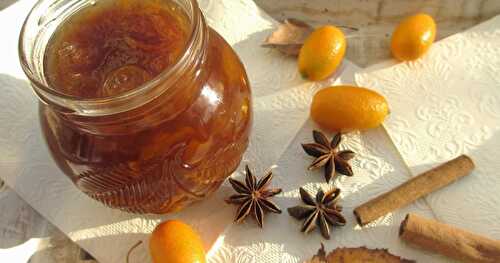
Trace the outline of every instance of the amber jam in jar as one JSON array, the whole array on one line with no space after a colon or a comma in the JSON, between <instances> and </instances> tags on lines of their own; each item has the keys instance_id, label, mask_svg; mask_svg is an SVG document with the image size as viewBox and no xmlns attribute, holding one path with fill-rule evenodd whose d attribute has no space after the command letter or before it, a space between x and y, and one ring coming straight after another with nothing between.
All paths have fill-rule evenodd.
<instances>
[{"instance_id":1,"label":"amber jam in jar","mask_svg":"<svg viewBox=\"0 0 500 263\"><path fill-rule=\"evenodd\" d=\"M38 2L29 15L21 32L20 49L21 64L41 102L39 111L42 129L51 153L61 170L73 181L76 186L91 197L111 207L137 213L165 213L179 210L194 201L202 199L217 189L220 185L237 167L247 146L252 116L250 90L244 67L230 46L214 31L207 26L195 0L104 0L100 1L64 0L55 2L42 0Z\"/></svg>"}]
</instances>

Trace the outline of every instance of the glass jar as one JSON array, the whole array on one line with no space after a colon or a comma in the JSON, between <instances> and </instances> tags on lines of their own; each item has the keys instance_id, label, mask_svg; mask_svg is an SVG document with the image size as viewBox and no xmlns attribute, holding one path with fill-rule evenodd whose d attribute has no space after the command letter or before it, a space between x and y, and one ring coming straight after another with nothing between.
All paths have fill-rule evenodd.
<instances>
[{"instance_id":1,"label":"glass jar","mask_svg":"<svg viewBox=\"0 0 500 263\"><path fill-rule=\"evenodd\" d=\"M95 0L41 0L34 7L26 20L21 32L19 49L21 64L32 85L33 89L40 101L39 114L43 133L51 153L58 166L73 182L78 188L91 197L111 207L138 213L164 213L176 211L197 200L203 199L218 188L221 184L237 167L247 146L252 116L250 88L244 67L233 50L215 31L208 27L198 7L196 0L174 0L189 19L191 32L187 45L178 61L153 79L134 89L111 97L86 99L65 95L50 86L44 73L44 56L49 41L56 30L66 19L83 8L92 8L101 1Z\"/></svg>"}]
</instances>

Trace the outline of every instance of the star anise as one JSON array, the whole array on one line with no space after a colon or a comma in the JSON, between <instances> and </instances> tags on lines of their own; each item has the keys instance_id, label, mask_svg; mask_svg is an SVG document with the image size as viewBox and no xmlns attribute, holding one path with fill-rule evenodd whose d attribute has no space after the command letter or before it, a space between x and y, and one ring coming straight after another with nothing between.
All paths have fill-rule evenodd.
<instances>
[{"instance_id":1,"label":"star anise","mask_svg":"<svg viewBox=\"0 0 500 263\"><path fill-rule=\"evenodd\" d=\"M335 188L325 193L320 189L317 193L315 198L304 189L301 186L300 191L301 198L305 205L301 205L289 208L288 209L288 213L293 217L299 220L305 219L301 228L301 232L309 233L311 231L317 226L319 227L322 235L325 239L330 239L330 226L342 226L346 224L346 220L341 213L342 207L336 204L340 196L340 188Z\"/></svg>"},{"instance_id":2,"label":"star anise","mask_svg":"<svg viewBox=\"0 0 500 263\"><path fill-rule=\"evenodd\" d=\"M337 133L330 142L325 135L319 131L313 130L313 136L315 143L303 144L301 145L307 154L316 158L308 168L310 170L316 169L323 166L325 167L324 174L326 181L328 182L335 176L336 172L348 176L353 176L353 171L348 161L354 157L355 153L349 150L338 151L338 147L342 139L341 133Z\"/></svg>"},{"instance_id":3,"label":"star anise","mask_svg":"<svg viewBox=\"0 0 500 263\"><path fill-rule=\"evenodd\" d=\"M247 164L246 168L246 174L245 183L229 178L229 181L237 194L231 195L225 201L230 204L236 204L240 205L235 217L234 221L238 223L242 222L246 217L248 215L252 212L255 219L260 227L263 227L264 210L275 213L282 213L279 207L269 200L273 196L279 194L282 190L278 188L267 189L273 177L271 170L257 182L257 178L252 174Z\"/></svg>"}]
</instances>

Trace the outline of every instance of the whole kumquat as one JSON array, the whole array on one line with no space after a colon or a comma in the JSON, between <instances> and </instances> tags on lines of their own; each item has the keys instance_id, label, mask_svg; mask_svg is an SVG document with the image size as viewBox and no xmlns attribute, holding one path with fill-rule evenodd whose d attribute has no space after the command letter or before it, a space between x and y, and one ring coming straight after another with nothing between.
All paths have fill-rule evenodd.
<instances>
[{"instance_id":1,"label":"whole kumquat","mask_svg":"<svg viewBox=\"0 0 500 263\"><path fill-rule=\"evenodd\" d=\"M346 132L356 130L364 130L376 127L382 123L389 112L388 104L385 98L376 92L365 88L350 86L333 86L321 90L315 94L311 106L311 117L318 125L327 130L337 132Z\"/></svg>"},{"instance_id":2,"label":"whole kumquat","mask_svg":"<svg viewBox=\"0 0 500 263\"><path fill-rule=\"evenodd\" d=\"M346 51L346 41L343 32L335 26L328 25L320 27L311 33L305 41L299 53L298 64L300 74L305 78L311 80L322 80L333 74L341 63Z\"/></svg>"},{"instance_id":3,"label":"whole kumquat","mask_svg":"<svg viewBox=\"0 0 500 263\"><path fill-rule=\"evenodd\" d=\"M391 41L391 51L394 57L399 60L404 61L414 60L419 58L428 51L435 39L436 33L436 25L433 18L426 14L421 13L406 18L398 25L393 33Z\"/></svg>"}]
</instances>

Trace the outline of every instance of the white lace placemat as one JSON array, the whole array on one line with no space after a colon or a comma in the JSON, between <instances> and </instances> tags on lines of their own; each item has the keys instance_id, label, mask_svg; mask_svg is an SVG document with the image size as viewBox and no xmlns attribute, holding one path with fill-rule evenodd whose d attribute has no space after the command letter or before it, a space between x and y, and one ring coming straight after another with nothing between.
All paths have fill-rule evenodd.
<instances>
[{"instance_id":1,"label":"white lace placemat","mask_svg":"<svg viewBox=\"0 0 500 263\"><path fill-rule=\"evenodd\" d=\"M377 66L386 68L381 70L370 70L357 76L357 81L360 85L376 89L386 96L391 108L391 114L385 126L413 174L416 175L429 168L464 153L470 155L476 163L476 170L470 175L435 193L429 195L426 199L435 213L437 219L496 239L500 239L500 87L500 15L486 22L436 43L424 57L414 62L394 65L387 63Z\"/></svg>"},{"instance_id":2,"label":"white lace placemat","mask_svg":"<svg viewBox=\"0 0 500 263\"><path fill-rule=\"evenodd\" d=\"M443 257L407 246L398 237L399 225L407 213L415 213L434 219L432 212L423 200L419 200L413 204L389 214L362 228L358 226L352 212L355 207L405 181L410 178L410 173L382 127L364 133L352 133L344 136L341 148L347 148L357 152L356 158L351 161L354 172L354 177L341 176L333 182L325 183L322 170L310 172L306 169L313 159L304 153L300 143L312 142L312 129L318 129L311 120L307 120L295 138L280 159L274 172L272 187L282 187L283 193L272 199L284 211L280 215L269 213L265 215L264 229L260 229L250 217L243 224L234 225L223 233L216 243L211 254L210 263L245 263L249 262L290 263L302 262L315 254L323 242L327 251L340 247L353 247L386 248L393 254L422 262L449 262ZM332 227L331 232L331 240L324 240L317 229L306 235L299 231L303 223L289 216L286 209L302 203L297 189L302 186L314 194L321 187L325 192L335 185L342 190L342 199L339 203L344 207L343 213L348 223L343 227ZM255 175L261 176L264 171L260 169Z\"/></svg>"}]
</instances>

